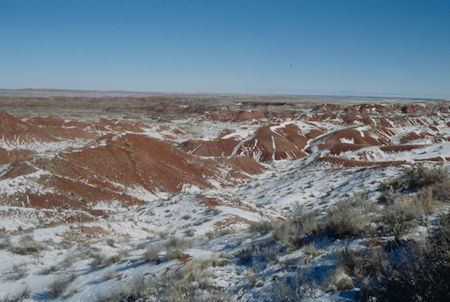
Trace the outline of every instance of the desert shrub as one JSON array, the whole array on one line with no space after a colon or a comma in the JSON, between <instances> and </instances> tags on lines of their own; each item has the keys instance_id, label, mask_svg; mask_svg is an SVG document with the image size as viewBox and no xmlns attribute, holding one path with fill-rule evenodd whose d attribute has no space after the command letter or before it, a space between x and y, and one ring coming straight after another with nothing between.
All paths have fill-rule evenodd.
<instances>
[{"instance_id":1,"label":"desert shrub","mask_svg":"<svg viewBox=\"0 0 450 302\"><path fill-rule=\"evenodd\" d=\"M443 202L447 203L450 202L450 179L446 179L446 180L442 182L435 185L432 189L432 195L434 199Z\"/></svg>"},{"instance_id":2,"label":"desert shrub","mask_svg":"<svg viewBox=\"0 0 450 302\"><path fill-rule=\"evenodd\" d=\"M421 165L406 170L403 175L404 179L404 186L406 190L412 190L416 191L426 186L434 185L446 181L449 177L447 169L441 168L427 168Z\"/></svg>"},{"instance_id":3,"label":"desert shrub","mask_svg":"<svg viewBox=\"0 0 450 302\"><path fill-rule=\"evenodd\" d=\"M47 267L41 270L40 274L45 275L55 272L59 269L58 268L56 265L52 265L52 266Z\"/></svg>"},{"instance_id":4,"label":"desert shrub","mask_svg":"<svg viewBox=\"0 0 450 302\"><path fill-rule=\"evenodd\" d=\"M91 261L90 266L91 270L95 270L102 266L102 265L106 258L103 254L94 254L93 256L93 260Z\"/></svg>"},{"instance_id":5,"label":"desert shrub","mask_svg":"<svg viewBox=\"0 0 450 302\"><path fill-rule=\"evenodd\" d=\"M77 260L77 256L72 254L70 254L64 259L63 263L64 267L68 268L72 266L75 262Z\"/></svg>"},{"instance_id":6,"label":"desert shrub","mask_svg":"<svg viewBox=\"0 0 450 302\"><path fill-rule=\"evenodd\" d=\"M274 282L270 296L272 301L277 301L296 302L305 301L305 298L311 298L311 289L310 278L308 277L309 273L304 274L300 269L294 277L282 278Z\"/></svg>"},{"instance_id":7,"label":"desert shrub","mask_svg":"<svg viewBox=\"0 0 450 302\"><path fill-rule=\"evenodd\" d=\"M182 254L180 250L176 249L175 249L168 252L167 257L170 260L178 260L180 259Z\"/></svg>"},{"instance_id":8,"label":"desert shrub","mask_svg":"<svg viewBox=\"0 0 450 302\"><path fill-rule=\"evenodd\" d=\"M423 215L423 209L421 205L415 200L411 198L407 198L399 201L392 205L387 206L382 216L381 221L382 222L381 226L384 234L394 234L396 238L403 235L418 224L418 219Z\"/></svg>"},{"instance_id":9,"label":"desert shrub","mask_svg":"<svg viewBox=\"0 0 450 302\"><path fill-rule=\"evenodd\" d=\"M317 218L317 211L305 212L300 210L298 214L285 221L281 223L275 227L273 234L274 239L282 242L292 249L298 249L306 243L302 240L301 236L308 236L317 233L319 224Z\"/></svg>"},{"instance_id":10,"label":"desert shrub","mask_svg":"<svg viewBox=\"0 0 450 302\"><path fill-rule=\"evenodd\" d=\"M339 202L336 208L328 212L320 226L321 232L326 235L337 239L356 236L367 232L369 223L371 222L369 218L371 213L375 210L371 204L363 198L365 196L355 196L347 200Z\"/></svg>"},{"instance_id":11,"label":"desert shrub","mask_svg":"<svg viewBox=\"0 0 450 302\"><path fill-rule=\"evenodd\" d=\"M15 254L22 255L31 255L36 254L45 249L44 248L41 244L40 244L34 241L34 239L30 236L24 236L20 241L15 244L10 246L9 251Z\"/></svg>"},{"instance_id":12,"label":"desert shrub","mask_svg":"<svg viewBox=\"0 0 450 302\"><path fill-rule=\"evenodd\" d=\"M169 260L173 260L180 259L181 255L182 255L181 251L192 246L192 241L174 237L172 237L166 241L164 245L166 249L167 253L167 257Z\"/></svg>"},{"instance_id":13,"label":"desert shrub","mask_svg":"<svg viewBox=\"0 0 450 302\"><path fill-rule=\"evenodd\" d=\"M386 268L386 258L387 256L384 250L380 247L357 251L346 247L339 252L337 266L344 268L347 273L354 278L358 286L367 286L371 279L379 277Z\"/></svg>"},{"instance_id":14,"label":"desert shrub","mask_svg":"<svg viewBox=\"0 0 450 302\"><path fill-rule=\"evenodd\" d=\"M115 243L115 240L112 238L108 238L106 241L106 242L110 247L114 247Z\"/></svg>"},{"instance_id":15,"label":"desert shrub","mask_svg":"<svg viewBox=\"0 0 450 302\"><path fill-rule=\"evenodd\" d=\"M8 295L4 298L4 302L18 302L26 300L30 298L31 294L31 292L27 285L21 289L15 294L11 296L9 295Z\"/></svg>"},{"instance_id":16,"label":"desert shrub","mask_svg":"<svg viewBox=\"0 0 450 302\"><path fill-rule=\"evenodd\" d=\"M450 214L446 213L441 219L437 228L432 231L428 239L423 243L406 243L386 253L376 261L372 261L374 265L377 265L379 272L376 278L372 279L373 283L363 288L362 293L363 293L362 300L366 300L370 297L376 297L377 301L450 301L450 251Z\"/></svg>"},{"instance_id":17,"label":"desert shrub","mask_svg":"<svg viewBox=\"0 0 450 302\"><path fill-rule=\"evenodd\" d=\"M387 181L380 184L379 189L382 193L379 199L382 202L387 202L395 200L396 193L401 192L409 192L413 191L416 192L422 188L429 186L436 186L448 191L449 174L447 169L443 168L427 168L421 165L404 170L399 177L391 178ZM436 197L445 197L436 192L436 193Z\"/></svg>"},{"instance_id":18,"label":"desert shrub","mask_svg":"<svg viewBox=\"0 0 450 302\"><path fill-rule=\"evenodd\" d=\"M253 256L253 251L250 249L246 249L242 251L237 255L240 264L245 265L249 263L252 260Z\"/></svg>"},{"instance_id":19,"label":"desert shrub","mask_svg":"<svg viewBox=\"0 0 450 302\"><path fill-rule=\"evenodd\" d=\"M217 267L217 266L221 267L226 265L229 263L228 258L227 260L224 256L217 254L213 254L209 260L208 261L213 267Z\"/></svg>"},{"instance_id":20,"label":"desert shrub","mask_svg":"<svg viewBox=\"0 0 450 302\"><path fill-rule=\"evenodd\" d=\"M175 237L171 237L166 241L164 245L167 251L178 249L179 250L183 249L188 248L192 245L192 242L191 241L180 238Z\"/></svg>"},{"instance_id":21,"label":"desert shrub","mask_svg":"<svg viewBox=\"0 0 450 302\"><path fill-rule=\"evenodd\" d=\"M212 286L209 280L211 276L207 269L210 264L209 262L192 261L186 264L183 268L168 272L162 276L157 278L144 279L144 277L125 288L106 297L99 297L96 301L135 301L139 299L155 301L208 301L208 302L229 300L229 295L224 292L222 288Z\"/></svg>"},{"instance_id":22,"label":"desert shrub","mask_svg":"<svg viewBox=\"0 0 450 302\"><path fill-rule=\"evenodd\" d=\"M345 266L341 265L342 266L337 266L337 268L330 274L328 282L332 290L344 291L353 289L354 288L354 284L352 279L348 274L347 270Z\"/></svg>"},{"instance_id":23,"label":"desert shrub","mask_svg":"<svg viewBox=\"0 0 450 302\"><path fill-rule=\"evenodd\" d=\"M73 275L68 278L63 279L59 279L52 283L49 287L48 295L52 298L55 298L53 299L60 297L66 290L68 286L75 278L75 276Z\"/></svg>"},{"instance_id":24,"label":"desert shrub","mask_svg":"<svg viewBox=\"0 0 450 302\"><path fill-rule=\"evenodd\" d=\"M121 252L115 255L108 257L102 254L95 254L93 255L93 259L90 264L91 271L92 270L96 270L102 267L108 266L121 261L122 259L126 254L126 252L122 251Z\"/></svg>"},{"instance_id":25,"label":"desert shrub","mask_svg":"<svg viewBox=\"0 0 450 302\"><path fill-rule=\"evenodd\" d=\"M11 273L7 275L6 280L15 281L19 280L23 278L27 275L27 270L24 266L20 265L15 265L12 267L12 271Z\"/></svg>"},{"instance_id":26,"label":"desert shrub","mask_svg":"<svg viewBox=\"0 0 450 302\"><path fill-rule=\"evenodd\" d=\"M248 229L250 233L258 234L263 235L268 233L273 230L274 226L273 222L269 222L269 221L264 220L262 221L251 223Z\"/></svg>"},{"instance_id":27,"label":"desert shrub","mask_svg":"<svg viewBox=\"0 0 450 302\"><path fill-rule=\"evenodd\" d=\"M0 250L5 249L7 249L11 247L11 242L9 238L7 237L3 238L0 238Z\"/></svg>"},{"instance_id":28,"label":"desert shrub","mask_svg":"<svg viewBox=\"0 0 450 302\"><path fill-rule=\"evenodd\" d=\"M147 247L144 255L145 257L145 261L148 262L154 262L154 261L158 263L160 262L159 254L161 251L161 246L158 244L154 244Z\"/></svg>"},{"instance_id":29,"label":"desert shrub","mask_svg":"<svg viewBox=\"0 0 450 302\"><path fill-rule=\"evenodd\" d=\"M413 204L414 202L416 207L420 207L423 213L429 215L435 212L436 209L442 206L442 202L439 200L434 198L434 189L432 186L428 186L421 189L417 194L413 202Z\"/></svg>"}]
</instances>

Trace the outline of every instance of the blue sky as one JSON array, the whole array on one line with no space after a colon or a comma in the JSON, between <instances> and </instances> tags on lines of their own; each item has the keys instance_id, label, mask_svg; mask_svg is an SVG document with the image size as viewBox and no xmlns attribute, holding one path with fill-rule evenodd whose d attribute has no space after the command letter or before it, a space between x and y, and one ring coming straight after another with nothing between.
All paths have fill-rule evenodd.
<instances>
[{"instance_id":1,"label":"blue sky","mask_svg":"<svg viewBox=\"0 0 450 302\"><path fill-rule=\"evenodd\" d=\"M450 1L381 0L371 1L322 0L298 1L217 1L213 0L95 1L43 1L0 0L0 88L44 88L184 92L226 92L249 93L377 95L450 98Z\"/></svg>"}]
</instances>

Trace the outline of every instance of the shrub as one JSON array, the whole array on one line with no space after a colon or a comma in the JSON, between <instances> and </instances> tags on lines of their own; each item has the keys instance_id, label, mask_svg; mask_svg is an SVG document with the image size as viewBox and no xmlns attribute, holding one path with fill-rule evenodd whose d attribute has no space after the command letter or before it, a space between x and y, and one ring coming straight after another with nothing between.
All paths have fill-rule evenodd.
<instances>
[{"instance_id":1,"label":"shrub","mask_svg":"<svg viewBox=\"0 0 450 302\"><path fill-rule=\"evenodd\" d=\"M389 206L386 208L382 217L383 229L384 234L393 234L396 238L400 237L409 231L413 227L415 227L418 223L418 219L422 216L423 212L423 208L416 202L413 199L409 198L398 201L394 204Z\"/></svg>"},{"instance_id":2,"label":"shrub","mask_svg":"<svg viewBox=\"0 0 450 302\"><path fill-rule=\"evenodd\" d=\"M181 254L180 250L176 249L169 252L167 256L169 260L179 260L181 256Z\"/></svg>"},{"instance_id":3,"label":"shrub","mask_svg":"<svg viewBox=\"0 0 450 302\"><path fill-rule=\"evenodd\" d=\"M46 275L54 272L58 270L58 267L56 265L52 265L52 266L47 267L41 270L40 274Z\"/></svg>"},{"instance_id":4,"label":"shrub","mask_svg":"<svg viewBox=\"0 0 450 302\"><path fill-rule=\"evenodd\" d=\"M9 238L0 238L0 250L5 249L7 249L11 247L11 242Z\"/></svg>"},{"instance_id":5,"label":"shrub","mask_svg":"<svg viewBox=\"0 0 450 302\"><path fill-rule=\"evenodd\" d=\"M152 278L147 280L143 277L136 282L131 283L128 287L123 289L119 292L114 293L107 297L98 298L97 301L135 301L139 299L155 301L202 301L209 302L229 300L230 296L224 292L222 288L212 286L209 280L210 274L207 269L209 262L192 261L188 263L181 269L170 271L157 278Z\"/></svg>"},{"instance_id":6,"label":"shrub","mask_svg":"<svg viewBox=\"0 0 450 302\"><path fill-rule=\"evenodd\" d=\"M166 241L164 245L167 251L168 251L176 249L182 249L190 247L192 243L191 241L179 238L173 237L171 237Z\"/></svg>"},{"instance_id":7,"label":"shrub","mask_svg":"<svg viewBox=\"0 0 450 302\"><path fill-rule=\"evenodd\" d=\"M95 254L93 255L93 259L90 264L90 268L93 270L96 270L101 267L108 266L121 261L124 256L126 256L126 252L125 251L121 251L121 252L115 255L108 257L102 254Z\"/></svg>"},{"instance_id":8,"label":"shrub","mask_svg":"<svg viewBox=\"0 0 450 302\"><path fill-rule=\"evenodd\" d=\"M15 295L11 296L7 295L4 300L4 302L14 302L23 301L29 299L31 295L31 292L27 285L25 286L16 293Z\"/></svg>"},{"instance_id":9,"label":"shrub","mask_svg":"<svg viewBox=\"0 0 450 302\"><path fill-rule=\"evenodd\" d=\"M379 259L371 262L380 270L377 278L372 279L373 283L365 287L362 291L363 295L362 299L366 300L370 297L376 297L377 301L450 301L450 252L450 214L446 213L441 219L437 228L432 231L428 239L424 243L420 244L410 242L397 247L388 254L382 255Z\"/></svg>"},{"instance_id":10,"label":"shrub","mask_svg":"<svg viewBox=\"0 0 450 302\"><path fill-rule=\"evenodd\" d=\"M427 168L421 165L406 170L403 175L404 179L404 185L406 190L412 190L416 191L426 186L434 185L448 180L448 173L447 169L441 168Z\"/></svg>"},{"instance_id":11,"label":"shrub","mask_svg":"<svg viewBox=\"0 0 450 302\"><path fill-rule=\"evenodd\" d=\"M292 217L288 220L278 225L274 230L273 235L274 239L282 242L292 249L297 249L303 246L306 243L299 237L302 235L310 236L318 231L317 211L307 212L300 211L298 214Z\"/></svg>"},{"instance_id":12,"label":"shrub","mask_svg":"<svg viewBox=\"0 0 450 302\"><path fill-rule=\"evenodd\" d=\"M379 187L379 191L386 193L392 192L396 192L417 191L424 187L429 186L433 186L438 185L449 182L449 174L447 169L443 168L427 168L421 165L413 167L404 170L399 177L393 178L386 182L381 183ZM447 185L447 191L448 189L448 184Z\"/></svg>"},{"instance_id":13,"label":"shrub","mask_svg":"<svg viewBox=\"0 0 450 302\"><path fill-rule=\"evenodd\" d=\"M148 262L152 262L154 261L158 263L160 262L159 254L161 250L161 246L157 244L154 244L148 247L147 248L144 255L145 257L145 261Z\"/></svg>"},{"instance_id":14,"label":"shrub","mask_svg":"<svg viewBox=\"0 0 450 302\"><path fill-rule=\"evenodd\" d=\"M273 301L277 301L296 302L305 301L305 298L311 298L311 286L309 277L301 271L299 269L296 273L295 277L283 278L275 282L272 288L271 299Z\"/></svg>"},{"instance_id":15,"label":"shrub","mask_svg":"<svg viewBox=\"0 0 450 302\"><path fill-rule=\"evenodd\" d=\"M447 203L450 202L450 180L446 178L446 180L442 182L435 185L432 189L432 194L434 199L443 202Z\"/></svg>"},{"instance_id":16,"label":"shrub","mask_svg":"<svg viewBox=\"0 0 450 302\"><path fill-rule=\"evenodd\" d=\"M23 278L27 275L27 269L21 265L14 265L12 268L12 273L7 276L6 279L9 280L15 281L19 280Z\"/></svg>"},{"instance_id":17,"label":"shrub","mask_svg":"<svg viewBox=\"0 0 450 302\"><path fill-rule=\"evenodd\" d=\"M35 242L33 238L30 236L24 236L19 242L13 245L9 248L9 251L15 254L22 255L32 255L38 253L43 250L44 250L44 247L40 244Z\"/></svg>"},{"instance_id":18,"label":"shrub","mask_svg":"<svg viewBox=\"0 0 450 302\"><path fill-rule=\"evenodd\" d=\"M49 292L48 293L51 298L57 298L63 294L66 290L69 284L74 280L74 276L69 277L71 278L63 279L59 279L52 283L49 288Z\"/></svg>"},{"instance_id":19,"label":"shrub","mask_svg":"<svg viewBox=\"0 0 450 302\"><path fill-rule=\"evenodd\" d=\"M333 289L340 291L344 291L349 290L354 288L354 284L352 279L348 274L346 270L346 267L341 265L337 267L335 271L330 275L330 279L329 282L330 282Z\"/></svg>"},{"instance_id":20,"label":"shrub","mask_svg":"<svg viewBox=\"0 0 450 302\"><path fill-rule=\"evenodd\" d=\"M374 209L370 203L363 199L364 197L360 196L352 198L338 203L336 208L328 212L323 222L320 226L321 231L328 236L338 239L342 238L346 238L359 235L367 232L367 229L370 222L369 216Z\"/></svg>"},{"instance_id":21,"label":"shrub","mask_svg":"<svg viewBox=\"0 0 450 302\"><path fill-rule=\"evenodd\" d=\"M268 233L273 230L274 226L273 227L273 222L265 221L266 220L263 221L255 222L249 225L249 232L252 233L263 235Z\"/></svg>"},{"instance_id":22,"label":"shrub","mask_svg":"<svg viewBox=\"0 0 450 302\"><path fill-rule=\"evenodd\" d=\"M112 238L108 238L106 241L107 245L111 247L115 247L115 240Z\"/></svg>"},{"instance_id":23,"label":"shrub","mask_svg":"<svg viewBox=\"0 0 450 302\"><path fill-rule=\"evenodd\" d=\"M250 249L246 249L242 251L238 254L239 264L245 265L251 261L253 257L253 253Z\"/></svg>"}]
</instances>

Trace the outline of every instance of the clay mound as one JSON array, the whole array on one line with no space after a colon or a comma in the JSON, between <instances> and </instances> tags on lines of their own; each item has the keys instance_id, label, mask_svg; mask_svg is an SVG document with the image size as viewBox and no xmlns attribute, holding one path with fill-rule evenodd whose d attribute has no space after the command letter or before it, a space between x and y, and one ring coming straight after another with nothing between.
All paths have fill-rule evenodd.
<instances>
[{"instance_id":1,"label":"clay mound","mask_svg":"<svg viewBox=\"0 0 450 302\"><path fill-rule=\"evenodd\" d=\"M15 117L0 110L0 137L4 142L11 143L16 143L23 144L41 142L51 142L52 138L42 129L36 126L26 123Z\"/></svg>"},{"instance_id":2,"label":"clay mound","mask_svg":"<svg viewBox=\"0 0 450 302\"><path fill-rule=\"evenodd\" d=\"M64 120L58 116L50 115L51 116L43 117L33 117L27 120L27 124L28 123L39 126L53 126L62 127L64 124Z\"/></svg>"},{"instance_id":3,"label":"clay mound","mask_svg":"<svg viewBox=\"0 0 450 302\"><path fill-rule=\"evenodd\" d=\"M362 104L361 106L360 104L358 111L362 114L366 114L377 113L383 115L393 112L393 108L389 107L389 106L377 104Z\"/></svg>"},{"instance_id":4,"label":"clay mound","mask_svg":"<svg viewBox=\"0 0 450 302\"><path fill-rule=\"evenodd\" d=\"M418 133L414 132L410 132L404 135L400 138L400 143L404 144L414 140L422 139L428 136L430 136L430 134L422 132Z\"/></svg>"},{"instance_id":5,"label":"clay mound","mask_svg":"<svg viewBox=\"0 0 450 302\"><path fill-rule=\"evenodd\" d=\"M398 152L410 151L411 150L425 147L425 145L389 145L391 146L386 146L380 147L380 150L391 153Z\"/></svg>"},{"instance_id":6,"label":"clay mound","mask_svg":"<svg viewBox=\"0 0 450 302\"><path fill-rule=\"evenodd\" d=\"M425 106L417 104L405 104L401 109L402 112L407 114L408 115L418 115L426 113L427 110Z\"/></svg>"},{"instance_id":7,"label":"clay mound","mask_svg":"<svg viewBox=\"0 0 450 302\"><path fill-rule=\"evenodd\" d=\"M35 193L22 196L17 195L15 200L22 200L26 197L29 201L27 206L42 208L78 209L94 215L103 215L103 212L92 209L90 205L94 205L98 202L120 201L125 204L138 204L144 202L128 192L129 188L143 188L157 196L159 192L175 193L180 192L185 184L195 185L200 188L208 188L212 187L208 180L215 179L223 183L223 171L230 171L225 177L230 184L229 177L247 178L249 174L261 173L265 168L248 157L240 157L229 159L224 159L218 163L181 152L167 143L146 136L135 134L128 134L116 140L108 140L105 145L94 148L85 147L80 152L65 152L54 158L39 158L34 161L35 165L49 173L44 174L38 181L44 187L50 189L52 193L39 194ZM19 170L25 173L26 165L17 165L17 168L7 173L12 173Z\"/></svg>"},{"instance_id":8,"label":"clay mound","mask_svg":"<svg viewBox=\"0 0 450 302\"><path fill-rule=\"evenodd\" d=\"M2 165L15 162L24 159L28 159L32 158L35 153L33 151L27 150L14 150L8 151L2 148L0 148L0 165Z\"/></svg>"},{"instance_id":9,"label":"clay mound","mask_svg":"<svg viewBox=\"0 0 450 302\"><path fill-rule=\"evenodd\" d=\"M206 116L208 120L209 119L215 121L241 122L253 120L260 119L264 118L264 114L262 112L254 111L242 111L220 110L222 111L218 111L210 113Z\"/></svg>"},{"instance_id":10,"label":"clay mound","mask_svg":"<svg viewBox=\"0 0 450 302\"><path fill-rule=\"evenodd\" d=\"M25 175L32 173L36 171L36 169L31 166L27 163L22 161L17 161L11 164L11 165L6 172L0 178L0 180L12 178Z\"/></svg>"},{"instance_id":11,"label":"clay mound","mask_svg":"<svg viewBox=\"0 0 450 302\"><path fill-rule=\"evenodd\" d=\"M85 131L80 129L74 128L70 128L50 127L46 127L45 130L48 134L55 138L60 138L72 140L77 139L93 139L97 137L97 135L93 133Z\"/></svg>"},{"instance_id":12,"label":"clay mound","mask_svg":"<svg viewBox=\"0 0 450 302\"><path fill-rule=\"evenodd\" d=\"M375 146L382 145L390 143L387 138L380 135L380 133L377 133L377 138L372 137L370 132L368 130L360 131L353 129L342 129L344 130L339 130L332 133L327 137L323 143L319 145L319 149L331 148L342 143L347 144L351 144L355 145L356 149L369 146Z\"/></svg>"},{"instance_id":13,"label":"clay mound","mask_svg":"<svg viewBox=\"0 0 450 302\"><path fill-rule=\"evenodd\" d=\"M64 158L74 163L91 171L97 175L110 181L117 182L127 186L140 185L151 192L162 191L174 193L180 191L183 185L187 183L195 185L203 188L210 187L209 183L206 181L206 177L214 175L213 170L209 163L182 152L164 142L141 135L129 134L122 137L117 141L107 141L107 145L94 148L85 148L80 152L76 152L64 155Z\"/></svg>"},{"instance_id":14,"label":"clay mound","mask_svg":"<svg viewBox=\"0 0 450 302\"><path fill-rule=\"evenodd\" d=\"M238 143L240 143L233 138L223 139L218 138L212 141L194 140L187 141L182 143L178 146L179 149L190 154L193 154L201 156L210 157L218 157L229 156L232 154L233 150Z\"/></svg>"},{"instance_id":15,"label":"clay mound","mask_svg":"<svg viewBox=\"0 0 450 302\"><path fill-rule=\"evenodd\" d=\"M53 115L45 117L33 117L27 120L27 123L38 126L45 131L46 134L54 138L74 140L72 139L93 139L97 136L95 134L83 130L87 125L84 123L72 121L66 124L64 120L60 117Z\"/></svg>"},{"instance_id":16,"label":"clay mound","mask_svg":"<svg viewBox=\"0 0 450 302\"><path fill-rule=\"evenodd\" d=\"M233 121L240 122L247 121L264 118L264 114L260 112L248 111L240 111L234 119Z\"/></svg>"},{"instance_id":17,"label":"clay mound","mask_svg":"<svg viewBox=\"0 0 450 302\"><path fill-rule=\"evenodd\" d=\"M325 131L318 129L314 129L310 130L307 134L306 132L305 136L308 140L309 139L313 139L321 135L325 134Z\"/></svg>"},{"instance_id":18,"label":"clay mound","mask_svg":"<svg viewBox=\"0 0 450 302\"><path fill-rule=\"evenodd\" d=\"M294 160L306 156L306 154L303 150L307 142L307 138L301 135L301 131L295 124L289 124L284 127L280 127L272 131L270 126L265 126L258 129L255 133L252 139L249 140L244 143L238 148L237 153L249 156L258 161L284 160L287 159Z\"/></svg>"},{"instance_id":19,"label":"clay mound","mask_svg":"<svg viewBox=\"0 0 450 302\"><path fill-rule=\"evenodd\" d=\"M332 112L341 111L349 108L348 106L337 104L322 104L313 108L313 111L319 113L328 113Z\"/></svg>"},{"instance_id":20,"label":"clay mound","mask_svg":"<svg viewBox=\"0 0 450 302\"><path fill-rule=\"evenodd\" d=\"M259 174L263 172L265 169L263 166L251 158L247 156L237 156L227 159L227 163L229 163L235 172L236 171L241 171L251 175Z\"/></svg>"}]
</instances>

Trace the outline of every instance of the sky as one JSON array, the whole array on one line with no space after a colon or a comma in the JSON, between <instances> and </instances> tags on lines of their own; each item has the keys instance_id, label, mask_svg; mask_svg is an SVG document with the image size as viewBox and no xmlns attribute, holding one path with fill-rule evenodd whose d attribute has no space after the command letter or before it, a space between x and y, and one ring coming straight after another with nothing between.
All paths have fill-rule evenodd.
<instances>
[{"instance_id":1,"label":"sky","mask_svg":"<svg viewBox=\"0 0 450 302\"><path fill-rule=\"evenodd\" d=\"M0 88L14 89L25 88L143 91L152 92L290 94L359 95L450 98L450 1L383 0L287 1L242 0L238 1L192 0L114 1L26 0L0 0Z\"/></svg>"}]
</instances>

